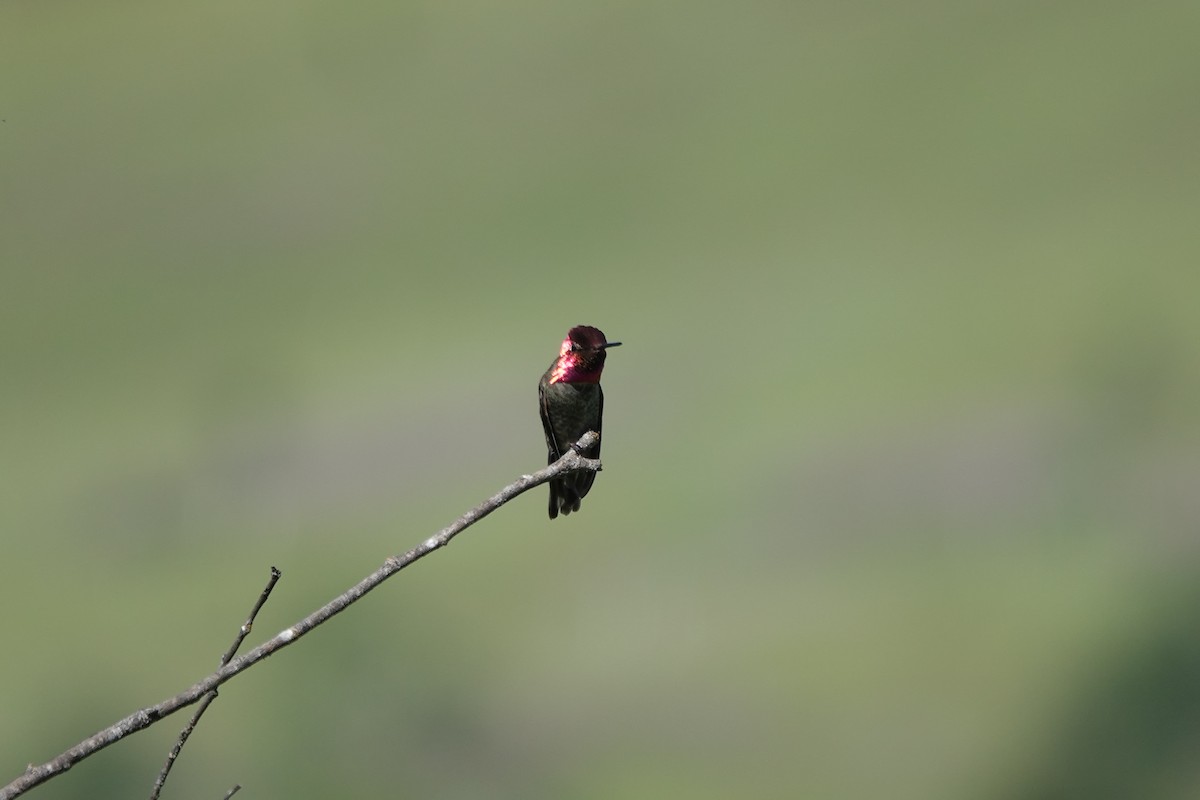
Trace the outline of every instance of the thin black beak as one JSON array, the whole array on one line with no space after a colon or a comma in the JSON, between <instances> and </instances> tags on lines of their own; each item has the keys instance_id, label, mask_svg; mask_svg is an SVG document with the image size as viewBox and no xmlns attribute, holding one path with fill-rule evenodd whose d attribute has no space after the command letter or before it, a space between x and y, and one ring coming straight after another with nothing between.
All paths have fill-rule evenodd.
<instances>
[{"instance_id":1,"label":"thin black beak","mask_svg":"<svg viewBox=\"0 0 1200 800\"><path fill-rule=\"evenodd\" d=\"M604 349L619 346L623 343L621 342L608 342L602 345L600 349Z\"/></svg>"}]
</instances>

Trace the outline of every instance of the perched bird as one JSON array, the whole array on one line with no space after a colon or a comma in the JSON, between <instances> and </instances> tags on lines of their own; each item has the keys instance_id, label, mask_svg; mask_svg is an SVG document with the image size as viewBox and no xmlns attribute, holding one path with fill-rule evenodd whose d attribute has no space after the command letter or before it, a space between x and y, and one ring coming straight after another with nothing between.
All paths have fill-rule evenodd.
<instances>
[{"instance_id":1,"label":"perched bird","mask_svg":"<svg viewBox=\"0 0 1200 800\"><path fill-rule=\"evenodd\" d=\"M601 432L604 397L599 383L605 362L607 348L618 346L621 342L608 342L603 332L592 326L572 327L561 345L559 354L539 382L539 408L548 451L548 463L554 463L581 437L589 431ZM579 510L582 498L586 496L595 478L594 471L578 471L550 481L549 519ZM580 453L587 458L599 458L600 442Z\"/></svg>"}]
</instances>

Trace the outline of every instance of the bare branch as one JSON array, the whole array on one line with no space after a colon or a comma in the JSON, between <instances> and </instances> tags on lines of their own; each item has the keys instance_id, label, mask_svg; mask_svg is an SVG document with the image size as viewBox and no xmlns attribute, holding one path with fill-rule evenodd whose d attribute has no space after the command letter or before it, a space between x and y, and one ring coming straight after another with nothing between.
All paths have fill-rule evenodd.
<instances>
[{"instance_id":1,"label":"bare branch","mask_svg":"<svg viewBox=\"0 0 1200 800\"><path fill-rule=\"evenodd\" d=\"M180 734L175 745L170 752L153 786L150 800L157 800L168 776L183 747L208 707L218 695L217 689L207 693ZM269 579L246 620L240 627L231 645L222 656L219 665L224 666L236 653L247 635L251 632L256 616L269 597L275 585L281 577L281 572L272 565Z\"/></svg>"},{"instance_id":2,"label":"bare branch","mask_svg":"<svg viewBox=\"0 0 1200 800\"><path fill-rule=\"evenodd\" d=\"M157 704L139 710L80 742L44 764L29 766L22 775L0 789L0 800L9 800L66 771L81 760L135 732L142 730L180 709L196 702L238 674L291 644L348 607L400 570L447 544L462 531L519 495L562 474L584 470L598 471L602 469L600 460L582 457L578 451L588 449L599 441L597 432L588 432L556 462L532 474L523 475L487 500L464 514L453 523L405 553L387 558L381 567L320 608L252 650L231 660L190 688Z\"/></svg>"}]
</instances>

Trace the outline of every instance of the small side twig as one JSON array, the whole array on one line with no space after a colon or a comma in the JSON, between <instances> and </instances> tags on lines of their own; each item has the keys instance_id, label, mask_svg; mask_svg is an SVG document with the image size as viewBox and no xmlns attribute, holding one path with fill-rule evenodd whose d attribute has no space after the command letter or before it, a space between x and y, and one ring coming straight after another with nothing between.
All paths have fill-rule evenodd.
<instances>
[{"instance_id":1,"label":"small side twig","mask_svg":"<svg viewBox=\"0 0 1200 800\"><path fill-rule=\"evenodd\" d=\"M228 800L243 787L239 784L235 784L226 794L222 800Z\"/></svg>"},{"instance_id":2,"label":"small side twig","mask_svg":"<svg viewBox=\"0 0 1200 800\"><path fill-rule=\"evenodd\" d=\"M175 745L170 752L155 782L149 800L158 800L162 789L183 747L212 701L216 699L218 692L215 688L207 693L180 734ZM220 659L219 666L224 666L232 659L246 637L251 632L256 616L267 600L281 576L280 570L273 566L270 569L270 576L267 583L245 621L240 627L232 643ZM241 787L235 787L227 797Z\"/></svg>"},{"instance_id":3,"label":"small side twig","mask_svg":"<svg viewBox=\"0 0 1200 800\"><path fill-rule=\"evenodd\" d=\"M405 553L387 558L381 567L314 612L247 653L236 657L186 690L157 704L139 710L78 743L51 760L40 765L30 764L21 775L0 789L0 800L9 800L66 771L80 761L135 732L145 729L178 710L194 703L238 674L282 649L344 610L397 572L447 544L465 529L521 494L562 474L582 470L601 471L601 461L583 457L579 451L586 451L599 441L599 433L588 432L556 462L532 474L523 475L487 500L464 514L453 523Z\"/></svg>"}]
</instances>

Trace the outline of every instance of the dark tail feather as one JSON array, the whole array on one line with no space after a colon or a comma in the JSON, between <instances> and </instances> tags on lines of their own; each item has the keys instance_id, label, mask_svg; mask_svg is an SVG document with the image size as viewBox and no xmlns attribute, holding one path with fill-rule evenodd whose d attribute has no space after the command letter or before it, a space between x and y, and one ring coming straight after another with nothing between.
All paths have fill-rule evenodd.
<instances>
[{"instance_id":1,"label":"dark tail feather","mask_svg":"<svg viewBox=\"0 0 1200 800\"><path fill-rule=\"evenodd\" d=\"M588 470L575 473L575 484L574 488L578 498L576 502L576 510L578 507L578 501L585 497L592 486L596 476L595 472ZM597 456L589 456L588 457L594 458Z\"/></svg>"},{"instance_id":2,"label":"dark tail feather","mask_svg":"<svg viewBox=\"0 0 1200 800\"><path fill-rule=\"evenodd\" d=\"M564 516L580 509L581 501L581 496L572 479L573 475L563 479L555 479L550 482L549 519L555 519L561 511Z\"/></svg>"}]
</instances>

